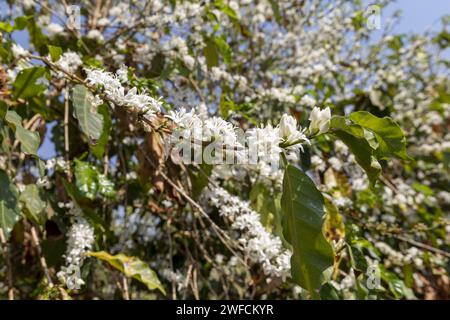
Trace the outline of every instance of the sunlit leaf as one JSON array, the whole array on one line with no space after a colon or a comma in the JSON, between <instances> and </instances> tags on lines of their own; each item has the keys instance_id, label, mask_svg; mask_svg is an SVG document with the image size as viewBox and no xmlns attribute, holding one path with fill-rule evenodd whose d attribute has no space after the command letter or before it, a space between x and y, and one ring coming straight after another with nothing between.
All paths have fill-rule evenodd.
<instances>
[{"instance_id":1,"label":"sunlit leaf","mask_svg":"<svg viewBox=\"0 0 450 320\"><path fill-rule=\"evenodd\" d=\"M20 217L20 211L18 207L18 194L15 186L11 182L6 173L0 170L0 226L6 238L8 238L14 226Z\"/></svg>"},{"instance_id":2,"label":"sunlit leaf","mask_svg":"<svg viewBox=\"0 0 450 320\"><path fill-rule=\"evenodd\" d=\"M145 263L139 259L135 257L130 257L123 254L111 255L103 251L98 252L91 252L87 254L94 257L107 262L112 266L120 271L126 275L126 276L131 277L145 284L149 290L159 289L165 295L165 290L158 278L157 274Z\"/></svg>"},{"instance_id":3,"label":"sunlit leaf","mask_svg":"<svg viewBox=\"0 0 450 320\"><path fill-rule=\"evenodd\" d=\"M325 217L323 196L318 190L310 178L298 168L289 164L285 171L283 182L283 192L281 203L283 214L283 233L286 240L291 244L293 252L291 259L291 269L292 277L295 283L308 290L313 297L319 298L317 290L320 288L323 278L323 272L333 265L334 255L332 248L323 235L323 226Z\"/></svg>"},{"instance_id":4,"label":"sunlit leaf","mask_svg":"<svg viewBox=\"0 0 450 320\"><path fill-rule=\"evenodd\" d=\"M97 112L97 107L93 104L94 98L93 94L87 90L83 85L77 85L73 88L72 95L74 110L74 115L78 120L81 128L84 133L91 139L95 140L99 139L102 132L103 126L103 116Z\"/></svg>"}]
</instances>

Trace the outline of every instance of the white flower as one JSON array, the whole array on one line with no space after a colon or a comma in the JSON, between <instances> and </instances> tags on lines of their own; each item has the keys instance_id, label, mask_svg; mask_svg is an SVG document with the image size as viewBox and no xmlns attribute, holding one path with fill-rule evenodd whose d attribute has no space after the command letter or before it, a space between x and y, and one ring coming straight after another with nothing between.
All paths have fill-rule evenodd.
<instances>
[{"instance_id":1,"label":"white flower","mask_svg":"<svg viewBox=\"0 0 450 320\"><path fill-rule=\"evenodd\" d=\"M183 60L186 66L189 70L191 70L193 69L195 64L195 60L192 56L188 55L184 55L186 56L183 56Z\"/></svg>"},{"instance_id":2,"label":"white flower","mask_svg":"<svg viewBox=\"0 0 450 320\"><path fill-rule=\"evenodd\" d=\"M183 127L190 127L192 122L193 118L197 117L195 116L193 108L191 111L187 112L187 110L183 107L178 110L174 111L170 110L168 115L165 115L165 117L171 120L176 124Z\"/></svg>"},{"instance_id":3,"label":"white flower","mask_svg":"<svg viewBox=\"0 0 450 320\"><path fill-rule=\"evenodd\" d=\"M120 70L119 68L116 72L117 78L121 83L126 83L128 80L128 69L125 65L121 65Z\"/></svg>"},{"instance_id":4,"label":"white flower","mask_svg":"<svg viewBox=\"0 0 450 320\"><path fill-rule=\"evenodd\" d=\"M67 247L65 257L66 266L61 268L57 275L61 282L62 282L70 289L79 289L84 282L81 278L81 274L80 270L83 264L85 258L85 254L91 249L94 242L94 230L84 218L79 215L79 208L75 208L70 211L75 215L73 224L68 233Z\"/></svg>"},{"instance_id":5,"label":"white flower","mask_svg":"<svg viewBox=\"0 0 450 320\"><path fill-rule=\"evenodd\" d=\"M287 114L283 114L283 115L280 121L279 128L279 132L280 136L284 141L284 143L288 144L293 143L297 143L290 147L303 149L300 143L305 141L309 143L309 141L306 137L301 131L297 129L297 120L293 117Z\"/></svg>"},{"instance_id":6,"label":"white flower","mask_svg":"<svg viewBox=\"0 0 450 320\"><path fill-rule=\"evenodd\" d=\"M89 31L87 35L87 38L95 40L99 42L103 42L104 38L102 33L100 31L96 29L93 29Z\"/></svg>"},{"instance_id":7,"label":"white flower","mask_svg":"<svg viewBox=\"0 0 450 320\"><path fill-rule=\"evenodd\" d=\"M67 72L70 73L74 73L82 63L80 56L76 53L69 51L64 53L56 63L59 67L63 69ZM62 77L65 75L61 72L59 72L57 76Z\"/></svg>"},{"instance_id":8,"label":"white flower","mask_svg":"<svg viewBox=\"0 0 450 320\"><path fill-rule=\"evenodd\" d=\"M104 18L99 19L97 23L98 26L100 27L104 27L109 25L110 24L110 20L106 17L102 17Z\"/></svg>"},{"instance_id":9,"label":"white flower","mask_svg":"<svg viewBox=\"0 0 450 320\"><path fill-rule=\"evenodd\" d=\"M221 118L217 117L212 117L204 121L203 134L203 139L206 141L210 141L213 139L216 141L221 141L227 144L233 145L237 140L234 126L230 123Z\"/></svg>"},{"instance_id":10,"label":"white flower","mask_svg":"<svg viewBox=\"0 0 450 320\"><path fill-rule=\"evenodd\" d=\"M28 51L21 46L17 44L13 43L11 49L13 54L16 59L17 59L25 55L29 54L29 51Z\"/></svg>"},{"instance_id":11,"label":"white flower","mask_svg":"<svg viewBox=\"0 0 450 320\"><path fill-rule=\"evenodd\" d=\"M238 197L230 195L227 191L220 187L216 187L210 192L205 195L205 199L209 200L210 204L218 208L220 215L232 221L231 228L238 232L240 236L238 241L243 247L245 252L254 263L260 263L265 274L271 277L281 277L283 280L290 276L290 258L292 254L289 250L284 248L280 238L267 231L260 221L260 215L249 207L248 203L240 200Z\"/></svg>"},{"instance_id":12,"label":"white flower","mask_svg":"<svg viewBox=\"0 0 450 320\"><path fill-rule=\"evenodd\" d=\"M300 103L300 104L304 105L308 107L312 107L316 104L316 100L312 97L309 95L305 95L301 98Z\"/></svg>"},{"instance_id":13,"label":"white flower","mask_svg":"<svg viewBox=\"0 0 450 320\"><path fill-rule=\"evenodd\" d=\"M326 133L329 129L331 114L330 108L328 107L322 110L321 111L318 107L314 107L311 113L309 118L310 122L309 130L310 134L319 134Z\"/></svg>"},{"instance_id":14,"label":"white flower","mask_svg":"<svg viewBox=\"0 0 450 320\"><path fill-rule=\"evenodd\" d=\"M279 163L279 155L282 150L280 146L282 140L279 133L280 129L271 125L267 125L266 127L255 128L251 129L248 133L249 159L251 164L256 164L262 161L267 162L270 166L274 170L278 169Z\"/></svg>"},{"instance_id":15,"label":"white flower","mask_svg":"<svg viewBox=\"0 0 450 320\"><path fill-rule=\"evenodd\" d=\"M57 35L61 34L64 30L64 28L60 25L56 23L51 23L46 27L49 37L52 38Z\"/></svg>"},{"instance_id":16,"label":"white flower","mask_svg":"<svg viewBox=\"0 0 450 320\"><path fill-rule=\"evenodd\" d=\"M87 74L86 81L91 85L103 87L104 93L118 105L124 106L146 115L149 118L153 117L155 113L161 110L159 99L155 99L147 94L146 92L138 93L136 87L134 87L125 93L125 88L122 86L121 81L124 77L124 71L127 67L123 66L119 69L117 74L114 74L96 69L85 69Z\"/></svg>"}]
</instances>

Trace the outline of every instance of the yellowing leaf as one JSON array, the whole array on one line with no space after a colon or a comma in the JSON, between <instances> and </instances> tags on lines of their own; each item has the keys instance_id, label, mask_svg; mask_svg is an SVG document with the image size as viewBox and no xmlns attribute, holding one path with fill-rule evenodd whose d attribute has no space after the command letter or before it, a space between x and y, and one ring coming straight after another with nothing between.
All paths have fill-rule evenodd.
<instances>
[{"instance_id":1,"label":"yellowing leaf","mask_svg":"<svg viewBox=\"0 0 450 320\"><path fill-rule=\"evenodd\" d=\"M136 257L130 257L123 254L111 255L103 251L99 252L89 252L88 255L95 257L99 259L108 262L112 266L120 271L126 275L126 276L131 277L145 284L149 290L159 289L165 295L165 291L157 275L147 264Z\"/></svg>"}]
</instances>

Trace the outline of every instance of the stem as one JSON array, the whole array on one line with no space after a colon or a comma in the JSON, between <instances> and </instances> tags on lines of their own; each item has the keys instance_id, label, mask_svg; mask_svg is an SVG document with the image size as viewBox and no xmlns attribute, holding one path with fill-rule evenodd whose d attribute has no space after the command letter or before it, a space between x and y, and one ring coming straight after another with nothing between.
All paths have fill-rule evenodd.
<instances>
[{"instance_id":1,"label":"stem","mask_svg":"<svg viewBox=\"0 0 450 320\"><path fill-rule=\"evenodd\" d=\"M130 297L128 285L128 281L125 275L122 275L122 280L123 296L124 300L130 300Z\"/></svg>"},{"instance_id":2,"label":"stem","mask_svg":"<svg viewBox=\"0 0 450 320\"><path fill-rule=\"evenodd\" d=\"M70 109L69 102L69 87L66 87L65 92L65 99L64 106L65 104L64 115L64 141L65 155L65 159L68 163L70 159L69 152L69 122L69 107ZM72 175L70 166L69 165L68 172L68 181L71 182L72 180Z\"/></svg>"},{"instance_id":3,"label":"stem","mask_svg":"<svg viewBox=\"0 0 450 320\"><path fill-rule=\"evenodd\" d=\"M46 277L49 286L52 287L53 285L47 265L46 261L43 255L42 256L42 251L37 234L36 230L34 226L31 226L31 233L32 241L37 250L37 251L39 258L40 264Z\"/></svg>"}]
</instances>

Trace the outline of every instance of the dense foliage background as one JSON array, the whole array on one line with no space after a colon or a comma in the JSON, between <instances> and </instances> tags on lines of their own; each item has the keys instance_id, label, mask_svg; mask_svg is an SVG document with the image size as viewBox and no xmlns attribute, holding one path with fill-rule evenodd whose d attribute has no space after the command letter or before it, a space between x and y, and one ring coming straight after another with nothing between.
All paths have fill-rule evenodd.
<instances>
[{"instance_id":1,"label":"dense foliage background","mask_svg":"<svg viewBox=\"0 0 450 320\"><path fill-rule=\"evenodd\" d=\"M322 1L218 0L214 1L108 0L77 1L65 0L0 0L0 243L0 298L5 299L271 299L445 299L450 297L449 263L450 247L450 148L449 17L443 17L440 30L416 35L393 34L391 28L396 19L384 17L376 40L368 23L374 17L360 1ZM229 147L241 157L238 127L252 137L258 157L257 163L221 164L183 162L169 151L174 133L195 141L197 127L201 130L200 146ZM44 142L54 146L56 157L42 160L36 152ZM24 48L16 42L18 34L29 38L29 46ZM377 3L382 12L389 0Z\"/></svg>"}]
</instances>

